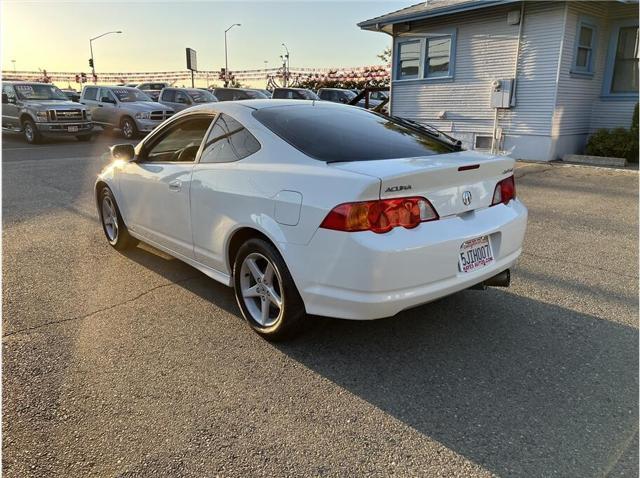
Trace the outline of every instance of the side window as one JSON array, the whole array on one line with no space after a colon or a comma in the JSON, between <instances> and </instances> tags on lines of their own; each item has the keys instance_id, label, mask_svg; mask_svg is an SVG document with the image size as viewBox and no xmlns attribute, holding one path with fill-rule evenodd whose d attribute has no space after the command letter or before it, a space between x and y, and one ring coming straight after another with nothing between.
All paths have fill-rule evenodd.
<instances>
[{"instance_id":1,"label":"side window","mask_svg":"<svg viewBox=\"0 0 640 478\"><path fill-rule=\"evenodd\" d=\"M215 90L215 96L221 101L227 101L232 99L232 96L228 90L218 89L220 90Z\"/></svg>"},{"instance_id":2,"label":"side window","mask_svg":"<svg viewBox=\"0 0 640 478\"><path fill-rule=\"evenodd\" d=\"M596 31L595 24L591 23L583 19L579 21L577 33L573 67L572 72L581 73L593 74L594 68L594 49L596 42Z\"/></svg>"},{"instance_id":3,"label":"side window","mask_svg":"<svg viewBox=\"0 0 640 478\"><path fill-rule=\"evenodd\" d=\"M209 135L206 141L200 162L207 163L212 163L231 162L240 160L256 152L260 149L260 144L255 137L238 122L230 116L224 114L220 114Z\"/></svg>"},{"instance_id":4,"label":"side window","mask_svg":"<svg viewBox=\"0 0 640 478\"><path fill-rule=\"evenodd\" d=\"M117 103L116 102L115 98L112 92L108 89L104 88L100 88L99 102L103 102L106 98L109 102Z\"/></svg>"},{"instance_id":5,"label":"side window","mask_svg":"<svg viewBox=\"0 0 640 478\"><path fill-rule=\"evenodd\" d=\"M96 87L86 87L84 91L83 98L83 99L88 100L97 100L98 92L98 88Z\"/></svg>"},{"instance_id":6,"label":"side window","mask_svg":"<svg viewBox=\"0 0 640 478\"><path fill-rule=\"evenodd\" d=\"M193 162L208 128L212 120L212 116L197 116L177 122L169 127L148 148L145 145L143 156L145 162Z\"/></svg>"},{"instance_id":7,"label":"side window","mask_svg":"<svg viewBox=\"0 0 640 478\"><path fill-rule=\"evenodd\" d=\"M178 91L175 95L175 101L176 103L185 104L190 104L190 100L184 92Z\"/></svg>"},{"instance_id":8,"label":"side window","mask_svg":"<svg viewBox=\"0 0 640 478\"><path fill-rule=\"evenodd\" d=\"M170 102L174 102L175 100L175 90L164 89L162 93L162 98L160 98L164 101Z\"/></svg>"},{"instance_id":9,"label":"side window","mask_svg":"<svg viewBox=\"0 0 640 478\"><path fill-rule=\"evenodd\" d=\"M2 93L6 94L9 99L13 99L14 103L16 99L15 91L11 85L3 85L2 92Z\"/></svg>"}]
</instances>

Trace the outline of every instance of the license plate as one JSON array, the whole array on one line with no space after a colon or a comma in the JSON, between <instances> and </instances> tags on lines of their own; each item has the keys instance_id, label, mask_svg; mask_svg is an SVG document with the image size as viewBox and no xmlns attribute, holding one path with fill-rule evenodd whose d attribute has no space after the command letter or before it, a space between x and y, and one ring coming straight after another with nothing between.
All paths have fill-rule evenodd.
<instances>
[{"instance_id":1,"label":"license plate","mask_svg":"<svg viewBox=\"0 0 640 478\"><path fill-rule=\"evenodd\" d=\"M463 243L460 248L459 261L460 270L465 273L474 271L482 268L495 262L490 242L488 236L482 236Z\"/></svg>"},{"instance_id":2,"label":"license plate","mask_svg":"<svg viewBox=\"0 0 640 478\"><path fill-rule=\"evenodd\" d=\"M75 126L68 126L68 132L78 132L79 128L77 125Z\"/></svg>"}]
</instances>

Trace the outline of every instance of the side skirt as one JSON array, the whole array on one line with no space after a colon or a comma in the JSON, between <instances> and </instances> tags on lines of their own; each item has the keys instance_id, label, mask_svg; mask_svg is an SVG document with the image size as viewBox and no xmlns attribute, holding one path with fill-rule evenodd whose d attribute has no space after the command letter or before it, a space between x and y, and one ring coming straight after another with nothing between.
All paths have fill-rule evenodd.
<instances>
[{"instance_id":1,"label":"side skirt","mask_svg":"<svg viewBox=\"0 0 640 478\"><path fill-rule=\"evenodd\" d=\"M214 269L195 260L184 256L173 251L168 248L158 244L155 242L144 237L129 229L129 234L137 239L150 245L182 261L198 270L213 279L229 287L233 285L231 276Z\"/></svg>"}]
</instances>

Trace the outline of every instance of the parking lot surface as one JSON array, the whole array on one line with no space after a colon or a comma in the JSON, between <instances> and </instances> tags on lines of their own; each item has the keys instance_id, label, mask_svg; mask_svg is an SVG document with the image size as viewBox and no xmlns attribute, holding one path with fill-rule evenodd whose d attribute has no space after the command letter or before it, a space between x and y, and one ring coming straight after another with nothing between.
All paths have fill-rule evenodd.
<instances>
[{"instance_id":1,"label":"parking lot surface","mask_svg":"<svg viewBox=\"0 0 640 478\"><path fill-rule=\"evenodd\" d=\"M464 292L377 322L353 322L313 317L309 332L293 342L273 345L259 338L243 323L231 291L188 266L145 245L121 254L108 246L97 219L91 190L96 174L107 162L106 147L120 139L104 135L87 144L65 139L33 148L14 135L3 135L3 469L6 477L311 476L560 476L565 477L638 476L638 176L636 172L521 163L517 170L517 193L529 208L530 218L524 253L514 271L511 288Z\"/></svg>"}]
</instances>

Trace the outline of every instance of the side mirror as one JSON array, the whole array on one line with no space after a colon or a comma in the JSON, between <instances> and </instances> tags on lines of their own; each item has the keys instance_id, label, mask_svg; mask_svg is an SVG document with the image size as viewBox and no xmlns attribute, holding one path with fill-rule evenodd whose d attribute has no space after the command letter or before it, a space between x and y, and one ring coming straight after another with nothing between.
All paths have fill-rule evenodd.
<instances>
[{"instance_id":1,"label":"side mirror","mask_svg":"<svg viewBox=\"0 0 640 478\"><path fill-rule=\"evenodd\" d=\"M8 96L6 93L2 93L2 104L7 104L9 103Z\"/></svg>"},{"instance_id":2,"label":"side mirror","mask_svg":"<svg viewBox=\"0 0 640 478\"><path fill-rule=\"evenodd\" d=\"M120 144L111 146L110 150L112 159L117 160L132 161L135 156L135 150L133 145L129 144Z\"/></svg>"},{"instance_id":3,"label":"side mirror","mask_svg":"<svg viewBox=\"0 0 640 478\"><path fill-rule=\"evenodd\" d=\"M115 101L112 99L108 97L102 97L101 100L101 102L106 103L110 103L115 104Z\"/></svg>"}]
</instances>

